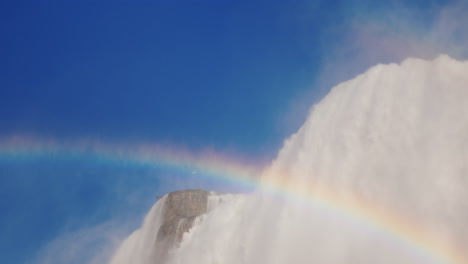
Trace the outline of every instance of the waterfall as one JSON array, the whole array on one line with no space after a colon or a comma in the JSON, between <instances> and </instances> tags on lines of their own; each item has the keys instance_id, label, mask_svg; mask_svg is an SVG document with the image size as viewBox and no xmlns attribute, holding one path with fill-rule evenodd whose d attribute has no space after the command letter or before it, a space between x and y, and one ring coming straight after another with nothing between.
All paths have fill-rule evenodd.
<instances>
[{"instance_id":1,"label":"waterfall","mask_svg":"<svg viewBox=\"0 0 468 264\"><path fill-rule=\"evenodd\" d=\"M211 199L208 213L199 217L190 232L185 234L179 246L174 249L166 262L170 264L238 264L381 263L468 263L464 250L468 242L468 62L461 62L442 55L431 61L408 59L399 64L377 65L353 79L335 86L326 97L312 108L308 118L299 131L287 140L270 167L263 174L257 191L252 194L232 196L222 201ZM124 241L110 263L159 263L151 252L158 227L161 206L159 201L145 219L143 226Z\"/></svg>"}]
</instances>

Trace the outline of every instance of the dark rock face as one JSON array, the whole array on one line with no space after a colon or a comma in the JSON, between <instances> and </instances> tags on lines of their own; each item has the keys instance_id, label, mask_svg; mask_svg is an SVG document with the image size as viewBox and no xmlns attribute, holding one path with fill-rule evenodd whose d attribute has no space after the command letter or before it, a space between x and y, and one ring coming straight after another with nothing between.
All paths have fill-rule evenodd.
<instances>
[{"instance_id":1,"label":"dark rock face","mask_svg":"<svg viewBox=\"0 0 468 264\"><path fill-rule=\"evenodd\" d=\"M158 231L156 240L158 248L162 252L166 252L171 248L178 245L182 239L184 233L190 230L196 217L206 213L207 211L208 198L210 192L202 190L183 190L174 192L168 194L165 200L165 207L164 211L163 222Z\"/></svg>"}]
</instances>

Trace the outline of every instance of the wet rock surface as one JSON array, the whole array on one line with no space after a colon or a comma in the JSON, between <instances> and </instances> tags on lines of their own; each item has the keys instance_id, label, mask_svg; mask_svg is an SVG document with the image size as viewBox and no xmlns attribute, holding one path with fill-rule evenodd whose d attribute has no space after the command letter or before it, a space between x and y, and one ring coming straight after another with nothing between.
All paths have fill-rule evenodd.
<instances>
[{"instance_id":1,"label":"wet rock surface","mask_svg":"<svg viewBox=\"0 0 468 264\"><path fill-rule=\"evenodd\" d=\"M171 248L178 245L182 239L184 233L189 231L192 227L196 217L204 214L207 212L208 198L210 192L202 190L183 190L177 191L168 194L165 200L163 221L158 231L156 240L158 247L162 250L167 252Z\"/></svg>"}]
</instances>

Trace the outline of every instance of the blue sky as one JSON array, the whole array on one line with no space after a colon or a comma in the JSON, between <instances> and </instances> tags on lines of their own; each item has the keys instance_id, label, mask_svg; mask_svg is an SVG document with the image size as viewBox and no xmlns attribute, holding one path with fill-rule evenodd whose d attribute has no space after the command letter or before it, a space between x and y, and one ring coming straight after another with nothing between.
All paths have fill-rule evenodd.
<instances>
[{"instance_id":1,"label":"blue sky","mask_svg":"<svg viewBox=\"0 0 468 264\"><path fill-rule=\"evenodd\" d=\"M321 99L333 85L350 78L376 63L398 62L408 56L430 58L441 52L460 59L466 59L467 23L465 16L466 4L461 1L390 1L384 5L368 1L208 1L204 0L170 1L71 1L0 1L0 138L4 139L19 135L62 142L86 139L116 144L149 142L186 148L194 152L206 149L264 162L272 159L286 137L297 130L305 118L311 105ZM40 263L38 255L51 251L48 246L62 236L113 221L125 223L126 230L134 229L153 202L153 195L180 188L233 189L222 182L205 181L171 170L102 162L89 157L46 155L19 158L15 156L0 155L0 262L5 263Z\"/></svg>"},{"instance_id":2,"label":"blue sky","mask_svg":"<svg viewBox=\"0 0 468 264\"><path fill-rule=\"evenodd\" d=\"M129 1L121 1L120 5L104 2L84 4L32 4L15 6L2 18L7 41L4 45L2 57L8 62L6 84L10 89L2 89L2 134L22 132L57 137L90 137L178 142L196 147L208 145L246 149L253 153L263 153L277 147L278 137L283 139L285 132L276 127L275 120L289 105L288 100L309 86L317 67L312 61L320 60L319 51L308 47L317 45L311 36L302 34L299 21L283 17L284 6L257 3L194 1L174 3L165 1L134 4ZM240 126L244 132L238 133Z\"/></svg>"}]
</instances>

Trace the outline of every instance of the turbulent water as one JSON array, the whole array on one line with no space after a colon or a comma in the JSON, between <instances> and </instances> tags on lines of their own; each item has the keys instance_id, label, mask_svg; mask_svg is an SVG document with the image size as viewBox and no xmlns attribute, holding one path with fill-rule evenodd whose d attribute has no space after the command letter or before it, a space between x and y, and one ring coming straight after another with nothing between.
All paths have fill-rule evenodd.
<instances>
[{"instance_id":1,"label":"turbulent water","mask_svg":"<svg viewBox=\"0 0 468 264\"><path fill-rule=\"evenodd\" d=\"M222 204L211 198L209 210L185 236L179 247L170 252L168 264L202 264L369 263L468 263L462 255L468 244L468 62L458 62L444 55L432 61L408 59L401 64L377 65L354 79L336 86L321 102L314 106L307 120L297 133L289 138L275 160L261 178L265 186L274 183L285 195L276 197L261 189L254 194L228 197ZM142 227L127 239L116 252L111 263L160 263L154 253L154 244L162 206L159 201L149 213ZM377 222L359 211L335 204L320 203L316 205L310 197L325 190L338 201L354 200L366 201L388 214L407 221L407 228Z\"/></svg>"}]
</instances>

